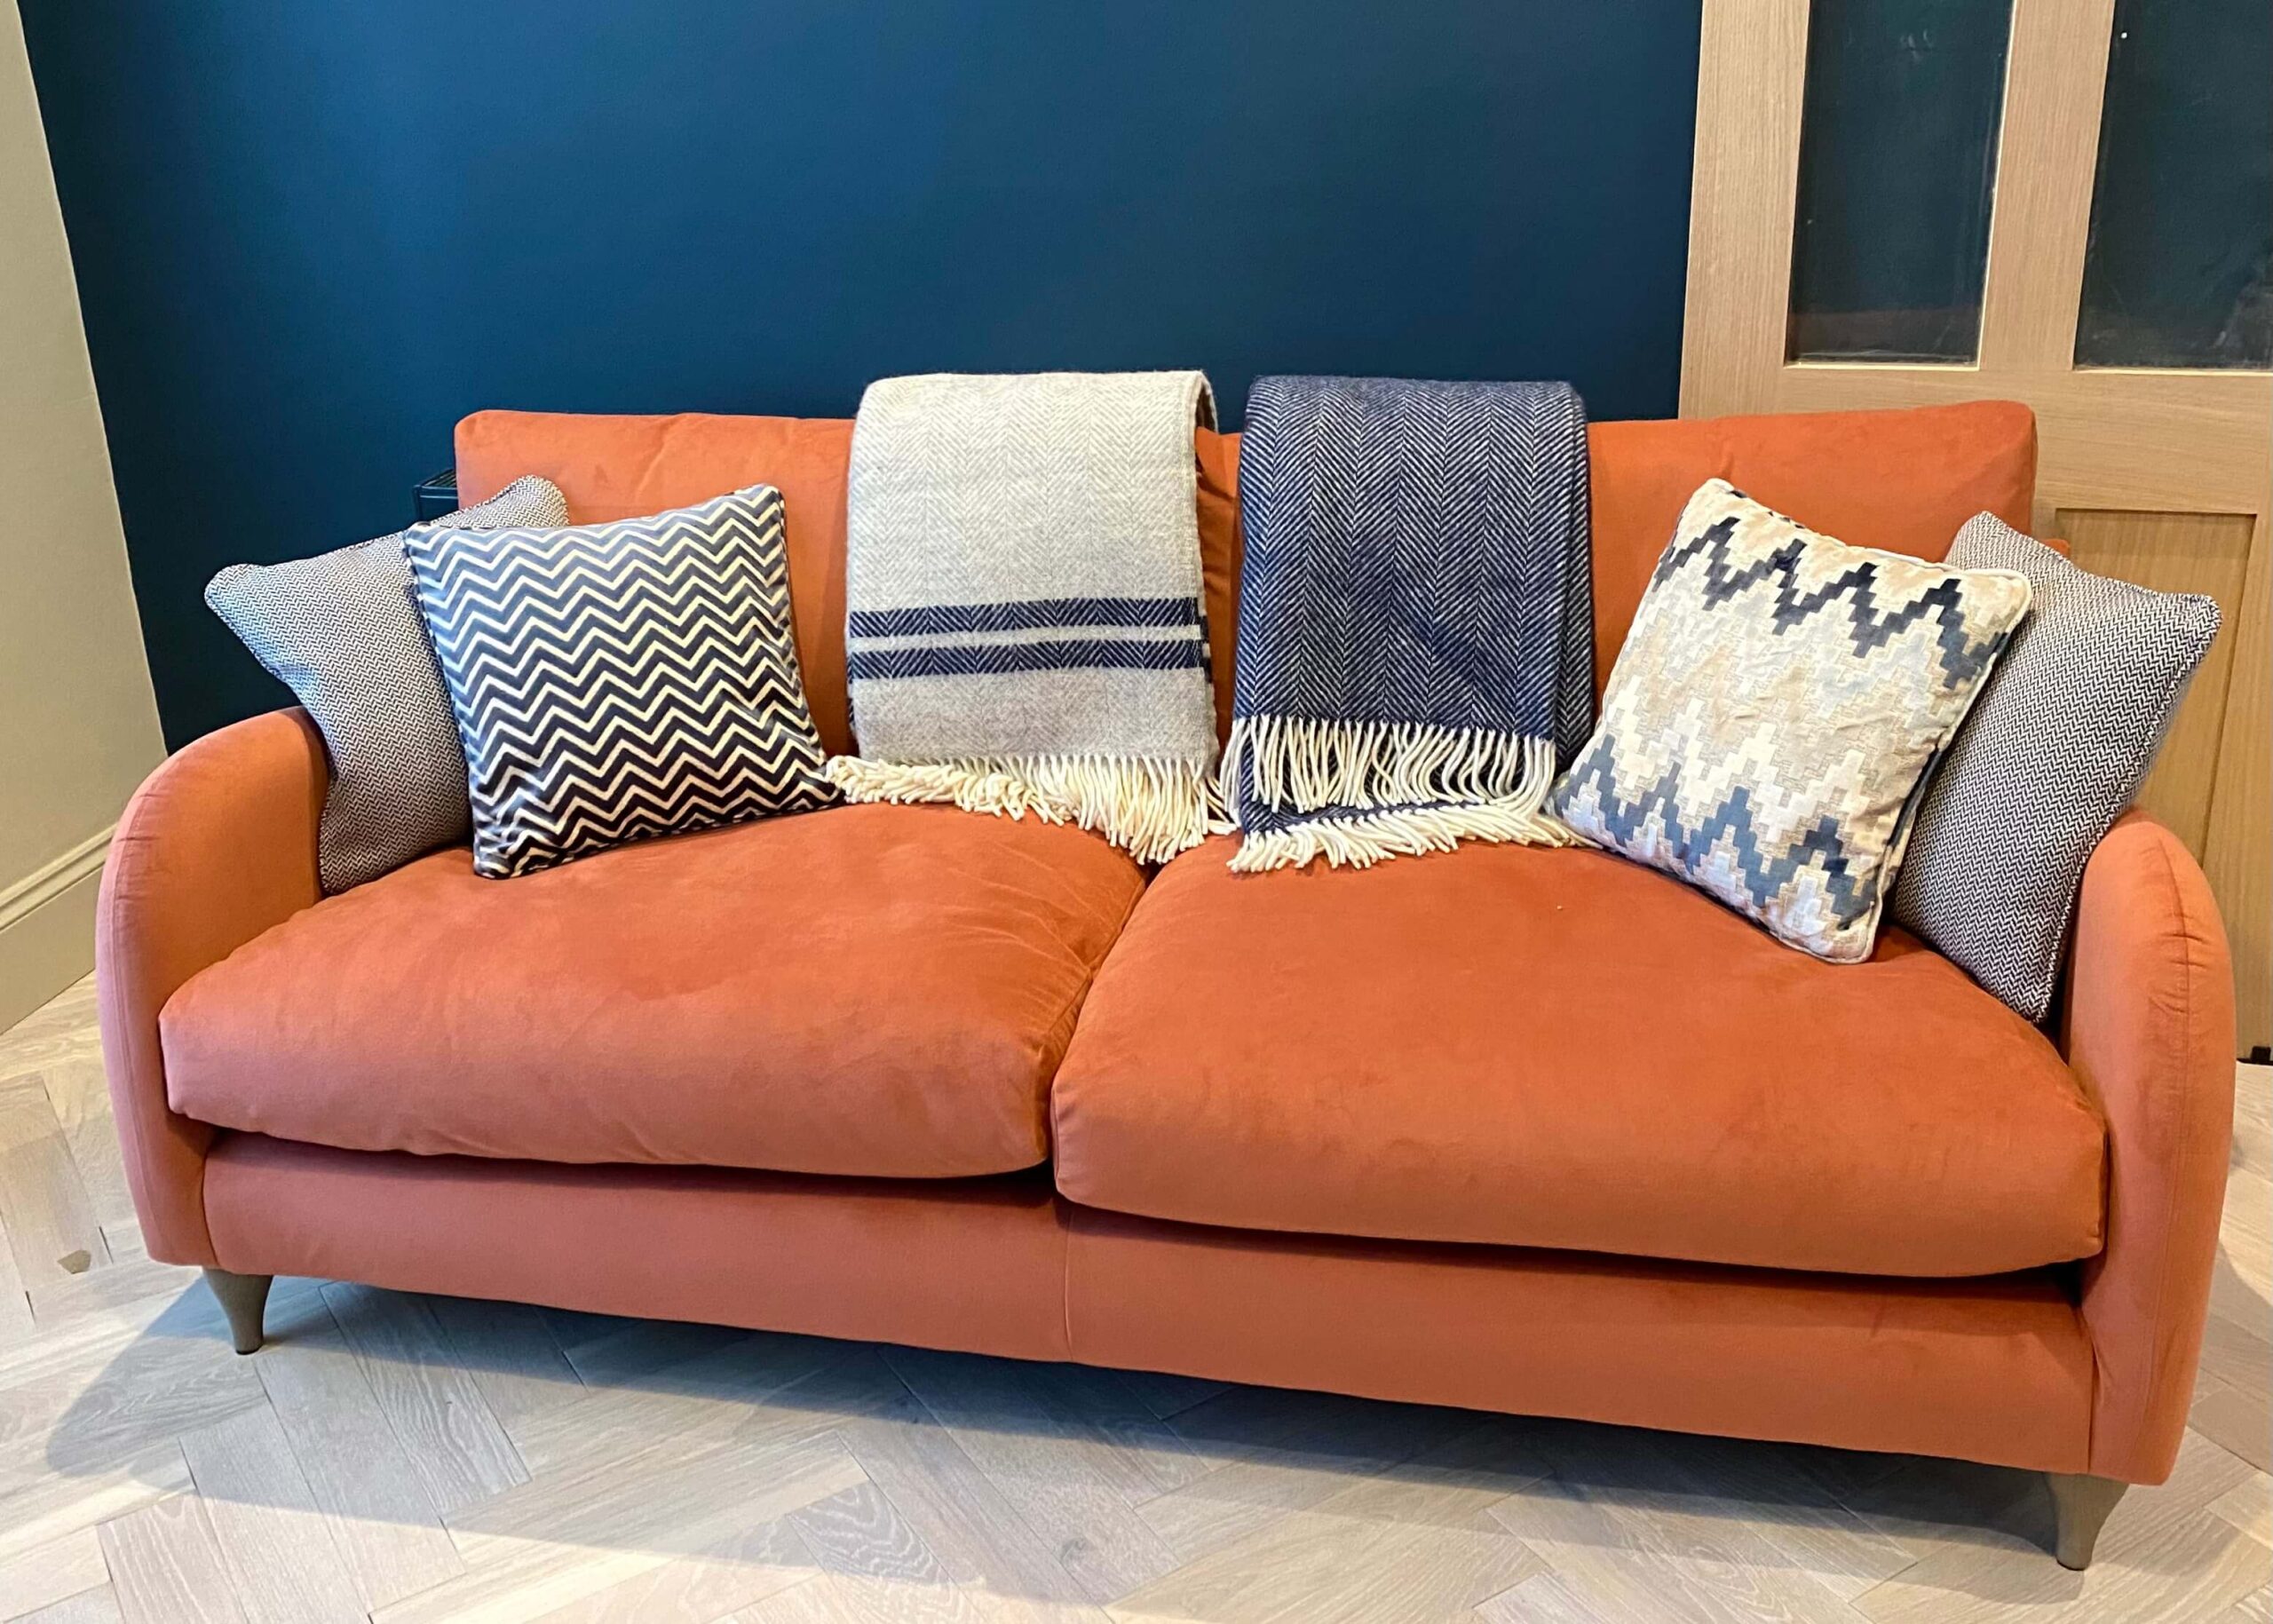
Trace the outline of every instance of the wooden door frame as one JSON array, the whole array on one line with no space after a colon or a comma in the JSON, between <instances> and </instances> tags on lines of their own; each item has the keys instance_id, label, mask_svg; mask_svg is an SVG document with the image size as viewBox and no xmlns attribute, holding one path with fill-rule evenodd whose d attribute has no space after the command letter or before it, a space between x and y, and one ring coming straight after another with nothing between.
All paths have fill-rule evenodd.
<instances>
[{"instance_id":1,"label":"wooden door frame","mask_svg":"<svg viewBox=\"0 0 2273 1624\"><path fill-rule=\"evenodd\" d=\"M2174 368L2076 368L2073 359L2115 0L2014 0L1983 305L1981 357L1971 364L1786 362L1786 349L1810 6L1805 0L1704 0L1680 410L1683 416L1908 406L1989 397L2024 400L2037 411L2041 450L2034 520L2043 535L2062 510L2237 513L2254 517L2240 589L2221 637L2232 639L2206 828L2198 853L2222 902L2235 949L2245 1047L2265 1043L2273 1020L2273 887L2266 849L2273 844L2273 552L2267 541L2273 505L2273 372Z\"/></svg>"}]
</instances>

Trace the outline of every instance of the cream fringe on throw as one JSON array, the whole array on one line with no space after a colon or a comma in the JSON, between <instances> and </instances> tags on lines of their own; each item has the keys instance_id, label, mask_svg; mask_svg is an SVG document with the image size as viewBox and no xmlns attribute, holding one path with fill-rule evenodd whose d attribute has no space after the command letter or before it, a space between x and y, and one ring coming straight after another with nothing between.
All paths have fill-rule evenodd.
<instances>
[{"instance_id":1,"label":"cream fringe on throw","mask_svg":"<svg viewBox=\"0 0 2273 1624\"><path fill-rule=\"evenodd\" d=\"M1100 834L1144 863L1161 863L1199 843L1221 819L1215 775L1190 763L1110 757L1023 756L907 764L841 756L828 760L825 772L848 799L856 802L942 803L980 812L1074 825Z\"/></svg>"},{"instance_id":2,"label":"cream fringe on throw","mask_svg":"<svg viewBox=\"0 0 2273 1624\"><path fill-rule=\"evenodd\" d=\"M1255 872L1325 859L1330 866L1364 867L1389 857L1450 850L1461 839L1564 845L1580 844L1568 827L1542 809L1557 769L1553 741L1486 730L1262 716L1234 720L1221 777L1235 820L1238 786L1247 777L1264 803L1298 813L1331 807L1330 814L1246 836L1229 865L1236 872Z\"/></svg>"}]
</instances>

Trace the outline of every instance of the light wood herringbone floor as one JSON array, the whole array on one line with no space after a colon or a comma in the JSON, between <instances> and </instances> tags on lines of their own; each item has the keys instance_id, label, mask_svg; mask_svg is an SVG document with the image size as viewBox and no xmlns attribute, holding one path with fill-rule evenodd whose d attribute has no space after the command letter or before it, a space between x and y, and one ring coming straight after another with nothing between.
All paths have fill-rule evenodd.
<instances>
[{"instance_id":1,"label":"light wood herringbone floor","mask_svg":"<svg viewBox=\"0 0 2273 1624\"><path fill-rule=\"evenodd\" d=\"M83 984L0 1040L0 1620L609 1620L824 1624L870 1620L2273 1620L2268 1467L2273 1137L2266 1072L2248 1070L2209 1354L2177 1477L2119 1506L2087 1575L2066 1573L2047 1557L2050 1505L2035 1477L1960 1464L1680 1437L398 1294L316 1281L279 1281L263 1352L235 1358L196 1276L142 1255L107 1107L88 987Z\"/></svg>"}]
</instances>

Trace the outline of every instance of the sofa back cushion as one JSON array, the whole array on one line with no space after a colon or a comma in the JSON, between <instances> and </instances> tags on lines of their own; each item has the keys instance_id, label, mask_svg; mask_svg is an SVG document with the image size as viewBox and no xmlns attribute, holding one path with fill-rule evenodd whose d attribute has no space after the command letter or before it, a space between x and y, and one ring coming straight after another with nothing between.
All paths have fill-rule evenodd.
<instances>
[{"instance_id":1,"label":"sofa back cushion","mask_svg":"<svg viewBox=\"0 0 2273 1624\"><path fill-rule=\"evenodd\" d=\"M1599 423L1590 428L1597 689L1604 685L1650 579L1685 504L1707 479L1723 478L1757 501L1814 529L1852 544L1941 561L1962 523L1985 510L2008 521L2031 511L2035 481L2036 440L2033 413L2016 401L1981 401L1912 409Z\"/></svg>"},{"instance_id":2,"label":"sofa back cushion","mask_svg":"<svg viewBox=\"0 0 2273 1624\"><path fill-rule=\"evenodd\" d=\"M1913 409L1596 424L1590 427L1597 689L1605 682L1648 580L1685 503L1701 483L1717 477L1811 527L1858 544L1940 560L1964 521L1985 510L2024 531L2030 526L2036 455L2033 414L2020 403L1987 401ZM462 500L479 501L522 474L543 474L566 495L572 524L648 515L760 482L775 486L785 498L796 636L813 719L825 748L837 753L851 748L843 643L845 489L851 420L682 414L663 416L489 411L470 415L456 428L456 464ZM1239 567L1236 485L1238 437L1201 431L1195 435L1208 629L1220 731L1228 731Z\"/></svg>"},{"instance_id":3,"label":"sofa back cushion","mask_svg":"<svg viewBox=\"0 0 2273 1624\"><path fill-rule=\"evenodd\" d=\"M574 525L609 522L691 505L750 485L767 484L780 491L785 509L796 643L816 730L827 751L842 754L850 745L843 636L845 490L851 421L685 413L667 416L595 415L490 410L472 414L457 425L455 452L460 490L496 488L522 472L554 469Z\"/></svg>"}]
</instances>

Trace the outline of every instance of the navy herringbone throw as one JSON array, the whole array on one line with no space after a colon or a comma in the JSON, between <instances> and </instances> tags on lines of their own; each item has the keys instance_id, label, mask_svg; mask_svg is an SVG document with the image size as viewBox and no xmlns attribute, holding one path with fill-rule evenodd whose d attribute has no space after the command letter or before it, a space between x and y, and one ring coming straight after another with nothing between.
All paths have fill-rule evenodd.
<instances>
[{"instance_id":1,"label":"navy herringbone throw","mask_svg":"<svg viewBox=\"0 0 2273 1624\"><path fill-rule=\"evenodd\" d=\"M1588 459L1583 403L1568 385L1269 376L1251 388L1239 464L1244 548L1233 726L1224 764L1225 798L1245 836L1232 867L1249 871L1326 860L1361 866L1390 855L1447 849L1461 838L1566 844L1572 836L1541 804L1557 770L1588 739L1594 704Z\"/></svg>"}]
</instances>

